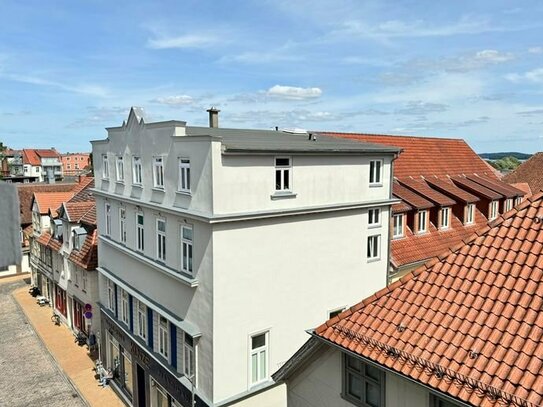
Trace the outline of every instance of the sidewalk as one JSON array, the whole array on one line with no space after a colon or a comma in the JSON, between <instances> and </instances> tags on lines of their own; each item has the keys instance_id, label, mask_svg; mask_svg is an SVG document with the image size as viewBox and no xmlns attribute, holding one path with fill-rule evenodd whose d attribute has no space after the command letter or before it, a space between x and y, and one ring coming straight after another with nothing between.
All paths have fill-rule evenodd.
<instances>
[{"instance_id":1,"label":"sidewalk","mask_svg":"<svg viewBox=\"0 0 543 407\"><path fill-rule=\"evenodd\" d=\"M13 291L12 295L19 304L32 326L62 370L78 390L81 395L90 406L105 406L110 407L125 406L109 386L102 388L94 377L94 363L87 354L87 347L80 347L74 343L74 336L65 325L57 326L51 321L52 309L47 306L41 307L36 304L36 299L28 294L28 286ZM1 284L6 281L2 279Z\"/></svg>"}]
</instances>

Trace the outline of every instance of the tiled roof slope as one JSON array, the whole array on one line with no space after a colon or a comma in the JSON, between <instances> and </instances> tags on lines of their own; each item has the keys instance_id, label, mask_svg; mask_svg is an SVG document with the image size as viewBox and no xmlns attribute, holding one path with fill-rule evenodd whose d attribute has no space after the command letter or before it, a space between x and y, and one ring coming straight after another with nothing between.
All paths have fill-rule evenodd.
<instances>
[{"instance_id":1,"label":"tiled roof slope","mask_svg":"<svg viewBox=\"0 0 543 407\"><path fill-rule=\"evenodd\" d=\"M74 190L74 195L69 202L94 202L94 198L90 189L94 187L94 177L81 177L80 181Z\"/></svg>"},{"instance_id":2,"label":"tiled roof slope","mask_svg":"<svg viewBox=\"0 0 543 407\"><path fill-rule=\"evenodd\" d=\"M32 183L26 184L18 183L17 188L19 197L21 214L21 224L28 224L32 222L32 199L35 192L64 192L71 191L77 184L72 183L42 184Z\"/></svg>"},{"instance_id":3,"label":"tiled roof slope","mask_svg":"<svg viewBox=\"0 0 543 407\"><path fill-rule=\"evenodd\" d=\"M92 270L96 269L98 263L97 260L97 232L95 228L86 238L80 250L72 250L68 259L73 262L79 266L87 270Z\"/></svg>"},{"instance_id":4,"label":"tiled roof slope","mask_svg":"<svg viewBox=\"0 0 543 407\"><path fill-rule=\"evenodd\" d=\"M34 195L34 199L36 200L40 214L46 214L50 211L54 213L59 207L62 203L68 200L73 196L73 192L35 192Z\"/></svg>"},{"instance_id":5,"label":"tiled roof slope","mask_svg":"<svg viewBox=\"0 0 543 407\"><path fill-rule=\"evenodd\" d=\"M516 183L525 182L529 184L532 193L536 193L543 190L543 151L535 154L529 159L503 178L504 181L510 183Z\"/></svg>"},{"instance_id":6,"label":"tiled roof slope","mask_svg":"<svg viewBox=\"0 0 543 407\"><path fill-rule=\"evenodd\" d=\"M393 195L401 199L406 202L412 207L419 209L425 209L433 207L433 203L421 196L415 193L409 189L401 185L397 182L393 182Z\"/></svg>"},{"instance_id":7,"label":"tiled roof slope","mask_svg":"<svg viewBox=\"0 0 543 407\"><path fill-rule=\"evenodd\" d=\"M448 195L456 198L460 201L466 203L474 203L479 201L480 199L476 196L458 187L448 180L444 180L434 177L430 177L425 179L428 184L434 188Z\"/></svg>"},{"instance_id":8,"label":"tiled roof slope","mask_svg":"<svg viewBox=\"0 0 543 407\"><path fill-rule=\"evenodd\" d=\"M452 199L436 190L432 188L422 179L414 179L410 177L406 178L400 179L398 181L412 191L417 192L421 195L438 205L443 206L450 206L455 205L456 201Z\"/></svg>"},{"instance_id":9,"label":"tiled roof slope","mask_svg":"<svg viewBox=\"0 0 543 407\"><path fill-rule=\"evenodd\" d=\"M95 202L66 202L64 206L67 217L70 222L78 223L90 211L95 210Z\"/></svg>"},{"instance_id":10,"label":"tiled roof slope","mask_svg":"<svg viewBox=\"0 0 543 407\"><path fill-rule=\"evenodd\" d=\"M320 132L326 135L369 142L378 144L401 147L403 151L394 164L394 176L400 178L412 176L417 177L423 176L427 177L434 176L440 177L466 174L470 173L485 174L496 179L495 174L485 163L469 146L463 139L400 136L369 134Z\"/></svg>"},{"instance_id":11,"label":"tiled roof slope","mask_svg":"<svg viewBox=\"0 0 543 407\"><path fill-rule=\"evenodd\" d=\"M316 329L316 335L363 356L414 380L474 406L494 407L507 405L533 407L543 405L543 193L538 193L477 232L457 247L328 321Z\"/></svg>"},{"instance_id":12,"label":"tiled roof slope","mask_svg":"<svg viewBox=\"0 0 543 407\"><path fill-rule=\"evenodd\" d=\"M519 182L521 183L512 183L511 185L516 188L524 192L524 198L526 198L533 194L532 193L531 189L528 183L524 182Z\"/></svg>"}]
</instances>

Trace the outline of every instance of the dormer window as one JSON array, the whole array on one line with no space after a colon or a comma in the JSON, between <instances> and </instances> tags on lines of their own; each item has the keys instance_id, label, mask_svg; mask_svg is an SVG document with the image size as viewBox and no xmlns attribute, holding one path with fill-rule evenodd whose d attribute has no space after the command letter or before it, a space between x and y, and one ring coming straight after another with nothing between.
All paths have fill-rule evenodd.
<instances>
[{"instance_id":1,"label":"dormer window","mask_svg":"<svg viewBox=\"0 0 543 407\"><path fill-rule=\"evenodd\" d=\"M504 213L507 212L513 208L513 199L511 198L504 200Z\"/></svg>"},{"instance_id":2,"label":"dormer window","mask_svg":"<svg viewBox=\"0 0 543 407\"><path fill-rule=\"evenodd\" d=\"M102 158L102 177L106 179L109 178L109 164L107 155L103 155Z\"/></svg>"},{"instance_id":3,"label":"dormer window","mask_svg":"<svg viewBox=\"0 0 543 407\"><path fill-rule=\"evenodd\" d=\"M84 228L80 227L74 229L72 233L73 235L73 249L78 250L80 250L82 247L87 234L87 232Z\"/></svg>"},{"instance_id":4,"label":"dormer window","mask_svg":"<svg viewBox=\"0 0 543 407\"><path fill-rule=\"evenodd\" d=\"M474 219L475 205L471 203L466 206L465 224L472 224L474 221Z\"/></svg>"},{"instance_id":5,"label":"dormer window","mask_svg":"<svg viewBox=\"0 0 543 407\"><path fill-rule=\"evenodd\" d=\"M157 188L163 189L164 187L164 170L163 161L164 161L162 157L154 157L153 162L153 175L154 187Z\"/></svg>"},{"instance_id":6,"label":"dormer window","mask_svg":"<svg viewBox=\"0 0 543 407\"><path fill-rule=\"evenodd\" d=\"M449 207L445 207L440 209L440 228L443 229L448 229L450 225L450 209Z\"/></svg>"},{"instance_id":7,"label":"dormer window","mask_svg":"<svg viewBox=\"0 0 543 407\"><path fill-rule=\"evenodd\" d=\"M116 180L119 182L123 182L124 180L124 170L123 157L119 156L117 156L116 159Z\"/></svg>"},{"instance_id":8,"label":"dormer window","mask_svg":"<svg viewBox=\"0 0 543 407\"><path fill-rule=\"evenodd\" d=\"M498 210L499 201L495 200L493 201L491 201L489 207L489 215L488 219L491 220L493 220L497 218L499 213Z\"/></svg>"},{"instance_id":9,"label":"dormer window","mask_svg":"<svg viewBox=\"0 0 543 407\"><path fill-rule=\"evenodd\" d=\"M62 220L58 219L55 219L53 222L53 237L58 240L62 240L63 232L63 225Z\"/></svg>"},{"instance_id":10,"label":"dormer window","mask_svg":"<svg viewBox=\"0 0 543 407\"><path fill-rule=\"evenodd\" d=\"M417 215L418 224L417 231L419 233L423 233L427 231L428 210L420 210Z\"/></svg>"},{"instance_id":11,"label":"dormer window","mask_svg":"<svg viewBox=\"0 0 543 407\"><path fill-rule=\"evenodd\" d=\"M291 159L288 157L275 157L275 191L290 191L291 185Z\"/></svg>"},{"instance_id":12,"label":"dormer window","mask_svg":"<svg viewBox=\"0 0 543 407\"><path fill-rule=\"evenodd\" d=\"M522 201L523 198L520 196L516 198L515 201L515 206L519 205Z\"/></svg>"}]
</instances>

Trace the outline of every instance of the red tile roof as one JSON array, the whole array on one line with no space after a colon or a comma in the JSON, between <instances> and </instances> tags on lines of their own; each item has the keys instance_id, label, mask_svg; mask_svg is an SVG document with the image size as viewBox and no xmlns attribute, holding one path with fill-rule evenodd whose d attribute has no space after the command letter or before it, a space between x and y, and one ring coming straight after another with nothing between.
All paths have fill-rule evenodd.
<instances>
[{"instance_id":1,"label":"red tile roof","mask_svg":"<svg viewBox=\"0 0 543 407\"><path fill-rule=\"evenodd\" d=\"M77 185L74 190L74 196L70 200L70 202L94 202L94 198L90 189L94 187L94 177L80 177L80 181Z\"/></svg>"},{"instance_id":2,"label":"red tile roof","mask_svg":"<svg viewBox=\"0 0 543 407\"><path fill-rule=\"evenodd\" d=\"M98 259L97 252L97 232L95 228L92 232L87 235L83 244L80 250L72 250L68 259L79 266L87 270L95 270L98 264L97 259Z\"/></svg>"},{"instance_id":3,"label":"red tile roof","mask_svg":"<svg viewBox=\"0 0 543 407\"><path fill-rule=\"evenodd\" d=\"M49 212L56 213L56 210L60 207L61 203L65 202L73 196L73 192L34 192L34 199L37 203L40 214L48 214Z\"/></svg>"},{"instance_id":4,"label":"red tile roof","mask_svg":"<svg viewBox=\"0 0 543 407\"><path fill-rule=\"evenodd\" d=\"M32 221L32 200L35 192L65 192L70 191L78 184L68 183L47 184L29 183L30 184L17 183L17 187L19 198L21 214L21 225L30 224Z\"/></svg>"},{"instance_id":5,"label":"red tile roof","mask_svg":"<svg viewBox=\"0 0 543 407\"><path fill-rule=\"evenodd\" d=\"M480 199L476 196L458 187L453 183L449 180L445 180L434 177L429 177L425 179L427 183L436 189L465 203L474 203L479 201Z\"/></svg>"},{"instance_id":6,"label":"red tile roof","mask_svg":"<svg viewBox=\"0 0 543 407\"><path fill-rule=\"evenodd\" d=\"M503 181L510 183L514 183L525 182L529 184L532 193L536 193L543 190L543 152L540 152L533 155L530 159L523 163L512 172L503 177Z\"/></svg>"},{"instance_id":7,"label":"red tile roof","mask_svg":"<svg viewBox=\"0 0 543 407\"><path fill-rule=\"evenodd\" d=\"M543 194L539 193L471 236L463 243L328 321L314 330L316 335L434 389L474 406L500 406L505 405L535 407L543 404Z\"/></svg>"},{"instance_id":8,"label":"red tile roof","mask_svg":"<svg viewBox=\"0 0 543 407\"><path fill-rule=\"evenodd\" d=\"M519 183L515 183L509 184L512 186L524 192L524 198L526 198L533 194L532 193L532 192L529 184L525 182L521 182Z\"/></svg>"},{"instance_id":9,"label":"red tile roof","mask_svg":"<svg viewBox=\"0 0 543 407\"><path fill-rule=\"evenodd\" d=\"M90 202L70 202L64 203L63 206L66 215L69 221L72 222L77 223L81 221L89 211L95 211L96 204L94 201Z\"/></svg>"},{"instance_id":10,"label":"red tile roof","mask_svg":"<svg viewBox=\"0 0 543 407\"><path fill-rule=\"evenodd\" d=\"M456 185L464 189L466 189L478 195L481 195L486 198L491 200L502 199L504 196L501 194L467 178L462 176L456 176L451 179Z\"/></svg>"},{"instance_id":11,"label":"red tile roof","mask_svg":"<svg viewBox=\"0 0 543 407\"><path fill-rule=\"evenodd\" d=\"M481 175L485 174L496 179L495 174L487 165L469 146L464 140L460 139L437 138L429 137L400 136L369 134L321 132L326 135L369 142L373 143L399 147L404 150L394 164L394 175L399 178L412 176L417 177L423 176L427 177L436 176L441 177L476 173Z\"/></svg>"},{"instance_id":12,"label":"red tile roof","mask_svg":"<svg viewBox=\"0 0 543 407\"><path fill-rule=\"evenodd\" d=\"M393 182L393 195L407 202L411 206L417 209L427 209L433 207L434 205L433 203L416 193L409 189L401 185L397 182Z\"/></svg>"},{"instance_id":13,"label":"red tile roof","mask_svg":"<svg viewBox=\"0 0 543 407\"><path fill-rule=\"evenodd\" d=\"M443 194L429 186L423 179L414 179L411 177L398 179L400 184L415 192L431 201L440 206L450 206L455 205L456 201Z\"/></svg>"},{"instance_id":14,"label":"red tile roof","mask_svg":"<svg viewBox=\"0 0 543 407\"><path fill-rule=\"evenodd\" d=\"M513 187L499 180L489 178L484 176L472 175L467 175L466 177L471 180L478 183L483 186L488 188L501 194L507 198L513 198L524 195L524 192Z\"/></svg>"},{"instance_id":15,"label":"red tile roof","mask_svg":"<svg viewBox=\"0 0 543 407\"><path fill-rule=\"evenodd\" d=\"M399 201L401 202L392 205L392 212L395 213L400 213L407 212L413 209L413 208L404 201Z\"/></svg>"}]
</instances>

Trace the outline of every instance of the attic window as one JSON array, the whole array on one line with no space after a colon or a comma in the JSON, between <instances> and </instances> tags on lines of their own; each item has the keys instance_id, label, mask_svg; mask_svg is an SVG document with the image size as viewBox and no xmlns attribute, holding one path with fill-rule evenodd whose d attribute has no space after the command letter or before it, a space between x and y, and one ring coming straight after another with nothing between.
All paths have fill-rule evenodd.
<instances>
[{"instance_id":1,"label":"attic window","mask_svg":"<svg viewBox=\"0 0 543 407\"><path fill-rule=\"evenodd\" d=\"M54 220L53 221L53 235L55 239L60 240L61 240L63 233L63 227L62 220L56 219Z\"/></svg>"},{"instance_id":2,"label":"attic window","mask_svg":"<svg viewBox=\"0 0 543 407\"><path fill-rule=\"evenodd\" d=\"M73 235L73 248L76 250L80 250L82 247L87 234L87 232L84 228L80 227L74 229L72 233Z\"/></svg>"}]
</instances>

